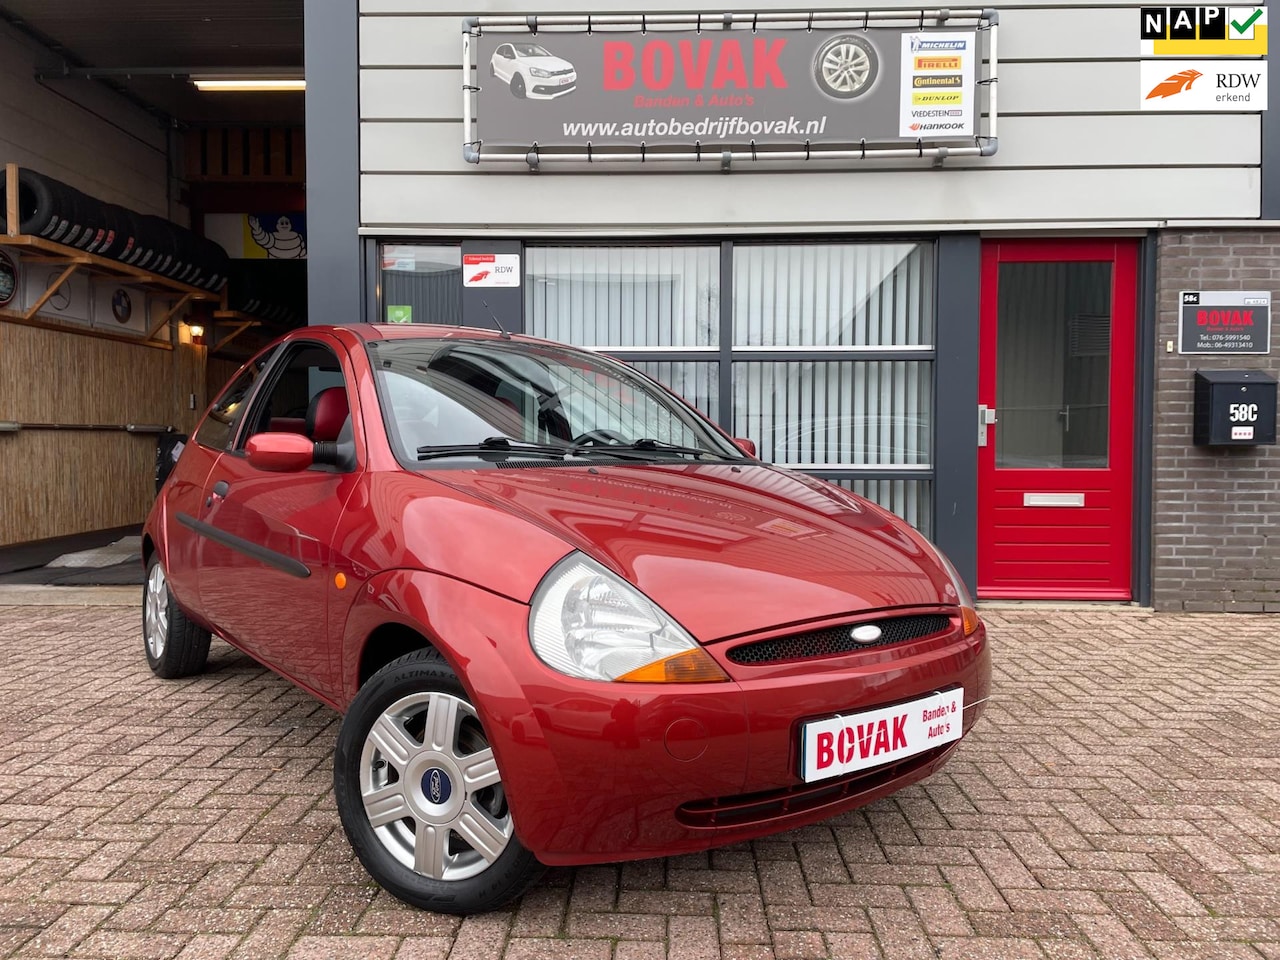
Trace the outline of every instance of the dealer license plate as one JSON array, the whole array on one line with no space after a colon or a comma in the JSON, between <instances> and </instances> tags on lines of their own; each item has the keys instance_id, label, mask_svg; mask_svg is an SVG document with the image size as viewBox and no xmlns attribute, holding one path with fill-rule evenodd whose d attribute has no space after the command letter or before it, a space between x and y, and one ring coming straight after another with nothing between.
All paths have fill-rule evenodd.
<instances>
[{"instance_id":1,"label":"dealer license plate","mask_svg":"<svg viewBox=\"0 0 1280 960\"><path fill-rule=\"evenodd\" d=\"M959 739L962 732L963 688L934 694L904 704L805 723L801 733L801 767L803 780L812 782L892 762Z\"/></svg>"}]
</instances>

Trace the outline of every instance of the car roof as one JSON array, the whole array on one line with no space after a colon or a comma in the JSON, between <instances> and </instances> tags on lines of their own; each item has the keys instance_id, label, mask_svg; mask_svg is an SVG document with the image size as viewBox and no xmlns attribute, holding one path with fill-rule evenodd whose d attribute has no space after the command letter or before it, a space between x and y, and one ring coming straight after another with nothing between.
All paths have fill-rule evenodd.
<instances>
[{"instance_id":1,"label":"car roof","mask_svg":"<svg viewBox=\"0 0 1280 960\"><path fill-rule=\"evenodd\" d=\"M565 344L520 334L505 335L497 330L473 327L433 324L376 324L356 323L349 325L316 325L299 328L291 335L305 337L310 334L323 333L352 336L365 341L419 339L442 339L495 341L500 340L572 348Z\"/></svg>"}]
</instances>

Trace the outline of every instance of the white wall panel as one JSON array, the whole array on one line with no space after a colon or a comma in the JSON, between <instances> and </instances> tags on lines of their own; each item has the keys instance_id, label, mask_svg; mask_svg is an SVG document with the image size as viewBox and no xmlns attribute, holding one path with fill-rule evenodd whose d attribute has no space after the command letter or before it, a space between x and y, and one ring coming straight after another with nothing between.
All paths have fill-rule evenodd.
<instances>
[{"instance_id":1,"label":"white wall panel","mask_svg":"<svg viewBox=\"0 0 1280 960\"><path fill-rule=\"evenodd\" d=\"M167 215L165 133L158 122L96 84L79 80L51 82L48 89L35 81L33 75L41 52L0 26L0 163L16 162L67 183L97 198L131 207L139 212Z\"/></svg>"},{"instance_id":2,"label":"white wall panel","mask_svg":"<svg viewBox=\"0 0 1280 960\"><path fill-rule=\"evenodd\" d=\"M461 157L460 28L463 15L546 12L547 5L526 0L475 0L463 9L419 0L362 0L361 27L362 65L361 106L362 223L394 229L454 228L643 230L731 228L735 225L830 228L903 223L1070 222L1248 217L1258 216L1261 120L1258 114L1152 114L1139 111L1138 6L1096 7L1055 0L1000 10L1000 150L995 157L951 159L940 172L915 163L738 165L728 178L693 164L662 164L649 173L630 166L546 165L535 190L519 164L465 164ZM554 12L597 12L595 0L561 0ZM693 9L689 0L648 0L646 11ZM801 0L777 0L757 9L810 9Z\"/></svg>"},{"instance_id":3,"label":"white wall panel","mask_svg":"<svg viewBox=\"0 0 1280 960\"><path fill-rule=\"evenodd\" d=\"M377 227L411 227L428 233L482 225L497 232L523 230L728 230L761 226L804 229L880 224L887 228L913 224L1037 221L1097 221L1257 217L1259 213L1259 172L1255 167L1199 168L1040 170L971 169L793 175L782 181L770 174L694 174L680 177L640 173L604 175L362 175L362 223Z\"/></svg>"},{"instance_id":4,"label":"white wall panel","mask_svg":"<svg viewBox=\"0 0 1280 960\"><path fill-rule=\"evenodd\" d=\"M461 124L462 111L461 70L457 65L450 69L365 69L360 71L360 114L363 119L396 119L433 120L452 119Z\"/></svg>"},{"instance_id":5,"label":"white wall panel","mask_svg":"<svg viewBox=\"0 0 1280 960\"><path fill-rule=\"evenodd\" d=\"M1001 121L1001 148L993 158L948 160L948 166L963 167L1195 166L1216 165L1222 161L1224 143L1237 145L1231 154L1233 163L1260 164L1261 121L1258 115L1180 115L1149 113L1144 115L1084 117L1016 116ZM365 122L361 125L361 168L363 172L507 174L529 176L524 165L483 161L478 166L462 160L462 122ZM748 161L740 161L740 170L768 174L784 171L831 171L833 165L818 161L789 164L762 163L753 169ZM883 162L846 166L851 176L865 177L888 168ZM547 164L549 176L569 170L598 173L601 166ZM660 170L698 172L696 164L663 163ZM898 168L919 169L920 163L898 164ZM620 165L614 171L627 172Z\"/></svg>"}]
</instances>

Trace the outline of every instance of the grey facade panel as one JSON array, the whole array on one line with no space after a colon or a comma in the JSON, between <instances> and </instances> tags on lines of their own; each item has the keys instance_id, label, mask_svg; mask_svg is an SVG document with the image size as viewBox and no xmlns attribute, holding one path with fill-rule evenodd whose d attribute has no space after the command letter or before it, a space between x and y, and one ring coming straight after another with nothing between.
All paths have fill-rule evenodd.
<instances>
[{"instance_id":1,"label":"grey facade panel","mask_svg":"<svg viewBox=\"0 0 1280 960\"><path fill-rule=\"evenodd\" d=\"M304 0L304 28L306 77L308 88L306 93L309 323L316 324L346 324L362 321L362 259L359 235L359 178L358 20L355 5L324 0Z\"/></svg>"},{"instance_id":2,"label":"grey facade panel","mask_svg":"<svg viewBox=\"0 0 1280 960\"><path fill-rule=\"evenodd\" d=\"M977 463L978 337L980 307L981 241L976 233L942 235L938 242L936 360L935 364L934 465L937 480L934 484L933 539L957 568L972 593L976 588L977 550Z\"/></svg>"}]
</instances>

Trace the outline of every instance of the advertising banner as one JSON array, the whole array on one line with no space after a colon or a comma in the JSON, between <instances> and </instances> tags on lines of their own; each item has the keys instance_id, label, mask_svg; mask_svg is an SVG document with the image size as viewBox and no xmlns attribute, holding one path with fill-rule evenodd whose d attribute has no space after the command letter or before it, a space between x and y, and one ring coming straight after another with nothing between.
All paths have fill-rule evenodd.
<instances>
[{"instance_id":1,"label":"advertising banner","mask_svg":"<svg viewBox=\"0 0 1280 960\"><path fill-rule=\"evenodd\" d=\"M478 150L584 148L594 151L750 148L800 147L806 151L838 145L882 146L975 143L983 114L977 99L983 60L978 19L956 27L903 26L901 16L893 26L864 21L859 25L721 27L641 29L477 29L469 41L476 71L474 144Z\"/></svg>"}]
</instances>

